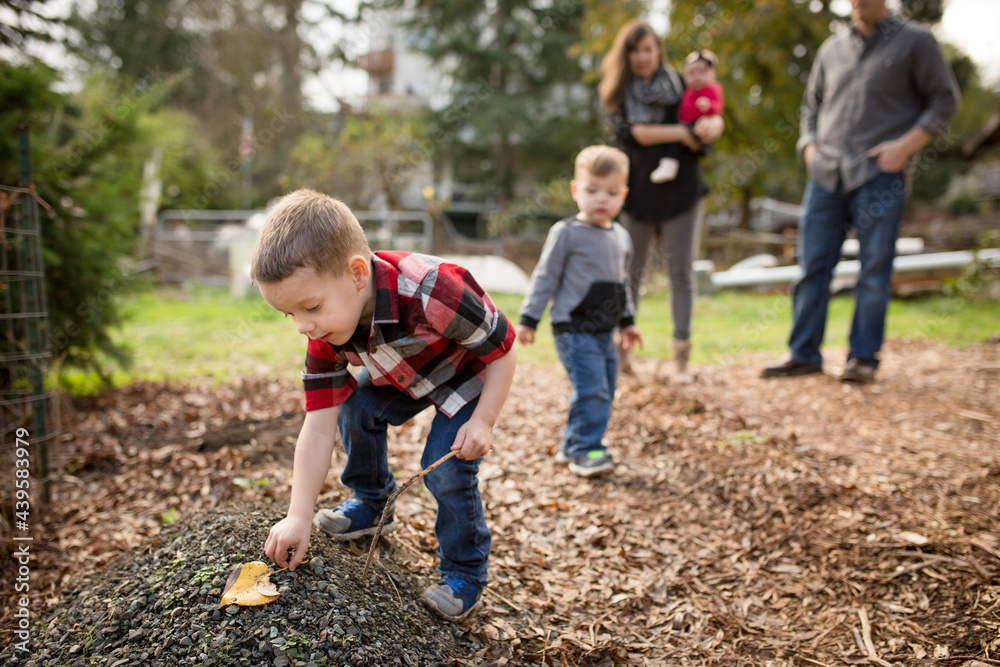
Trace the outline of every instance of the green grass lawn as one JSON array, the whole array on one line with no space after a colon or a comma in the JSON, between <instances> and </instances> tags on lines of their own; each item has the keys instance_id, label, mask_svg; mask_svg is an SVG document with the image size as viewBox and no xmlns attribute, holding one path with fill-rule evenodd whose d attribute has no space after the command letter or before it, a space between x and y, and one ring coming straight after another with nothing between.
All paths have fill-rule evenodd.
<instances>
[{"instance_id":1,"label":"green grass lawn","mask_svg":"<svg viewBox=\"0 0 1000 667\"><path fill-rule=\"evenodd\" d=\"M305 339L295 332L294 325L256 296L238 299L230 297L226 289L190 286L183 288L162 288L126 297L122 304L127 323L113 338L131 348L135 362L131 369L115 373L113 383L120 386L134 380L184 380L209 377L221 381L242 375L267 375L297 379L304 356ZM790 322L791 301L787 295L728 292L697 299L692 341L694 363L731 363L744 353L763 352L784 353ZM995 303L972 303L956 297L937 296L893 301L888 320L888 337L928 338L952 346L963 346L1000 335L1000 310ZM669 357L672 340L668 298L663 289L654 289L643 299L638 321L646 344L638 356ZM845 346L853 308L853 298L846 296L832 300L826 338L830 346ZM542 322L534 345L519 351L522 362L542 364L558 362L547 321ZM515 322L522 297L518 295L494 294L497 305ZM97 386L95 377L69 373L66 384L74 392L86 393Z\"/></svg>"},{"instance_id":2,"label":"green grass lawn","mask_svg":"<svg viewBox=\"0 0 1000 667\"><path fill-rule=\"evenodd\" d=\"M699 297L696 304L692 333L692 360L696 363L732 363L743 353L762 352L785 353L791 321L791 299L788 295L724 292L711 296ZM991 303L973 303L956 297L934 296L917 299L897 299L892 302L887 323L888 337L908 337L918 339L932 339L951 346L962 346L1000 336L1000 308ZM670 357L672 345L672 327L668 296L665 290L653 290L643 298L637 320L644 339L644 347L637 356ZM833 299L830 308L825 341L831 346L846 346L853 310L853 297L845 295ZM539 329L535 345L521 353L521 359L542 362L557 361L551 330L544 320ZM511 295L493 295L501 309L515 320L522 297Z\"/></svg>"}]
</instances>

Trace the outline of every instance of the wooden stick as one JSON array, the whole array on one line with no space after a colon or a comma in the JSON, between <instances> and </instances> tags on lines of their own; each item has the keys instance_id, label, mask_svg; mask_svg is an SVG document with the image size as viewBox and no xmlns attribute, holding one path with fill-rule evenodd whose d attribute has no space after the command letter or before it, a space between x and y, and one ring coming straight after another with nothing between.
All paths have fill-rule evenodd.
<instances>
[{"instance_id":1,"label":"wooden stick","mask_svg":"<svg viewBox=\"0 0 1000 667\"><path fill-rule=\"evenodd\" d=\"M884 667L892 667L889 663L879 658L871 638L871 627L866 609L862 607L858 609L858 613L862 626L862 635L865 648L867 653L867 657L869 661Z\"/></svg>"},{"instance_id":2,"label":"wooden stick","mask_svg":"<svg viewBox=\"0 0 1000 667\"><path fill-rule=\"evenodd\" d=\"M401 608L403 606L403 602L400 594L392 579L391 575L383 564L382 566L384 573L390 584L393 588L397 596Z\"/></svg>"},{"instance_id":3,"label":"wooden stick","mask_svg":"<svg viewBox=\"0 0 1000 667\"><path fill-rule=\"evenodd\" d=\"M414 483L428 474L449 459L457 455L460 450L452 450L446 455L442 457L438 460L412 477L395 491L387 500L371 543L362 576L362 582L366 581L369 568L375 549L385 523L397 497Z\"/></svg>"},{"instance_id":4,"label":"wooden stick","mask_svg":"<svg viewBox=\"0 0 1000 667\"><path fill-rule=\"evenodd\" d=\"M798 653L794 656L799 660L809 663L810 665L814 665L818 667L831 667L825 663L823 663L808 657L806 657Z\"/></svg>"},{"instance_id":5,"label":"wooden stick","mask_svg":"<svg viewBox=\"0 0 1000 667\"><path fill-rule=\"evenodd\" d=\"M528 611L525 608L517 604L495 591L489 588L485 588L484 591L486 593L494 596L502 602L511 608L518 611L524 612Z\"/></svg>"},{"instance_id":6,"label":"wooden stick","mask_svg":"<svg viewBox=\"0 0 1000 667\"><path fill-rule=\"evenodd\" d=\"M991 659L972 655L962 655L958 656L943 658L938 658L936 662L953 662L972 661L976 661L990 665L1000 665L1000 660Z\"/></svg>"},{"instance_id":7,"label":"wooden stick","mask_svg":"<svg viewBox=\"0 0 1000 667\"><path fill-rule=\"evenodd\" d=\"M416 557L418 561L428 564L433 564L433 560L425 553L418 550L403 540L399 540L398 544ZM998 604L1000 604L1000 598L998 598Z\"/></svg>"},{"instance_id":8,"label":"wooden stick","mask_svg":"<svg viewBox=\"0 0 1000 667\"><path fill-rule=\"evenodd\" d=\"M842 616L830 627L824 631L817 637L813 640L812 645L812 650L816 651L820 642L834 630L842 624L845 619L846 618Z\"/></svg>"},{"instance_id":9,"label":"wooden stick","mask_svg":"<svg viewBox=\"0 0 1000 667\"><path fill-rule=\"evenodd\" d=\"M288 570L288 567L282 567L284 568L279 568L273 571L266 571L258 575L254 579L254 583L258 582L265 577L267 577L273 574L278 573L282 571Z\"/></svg>"}]
</instances>

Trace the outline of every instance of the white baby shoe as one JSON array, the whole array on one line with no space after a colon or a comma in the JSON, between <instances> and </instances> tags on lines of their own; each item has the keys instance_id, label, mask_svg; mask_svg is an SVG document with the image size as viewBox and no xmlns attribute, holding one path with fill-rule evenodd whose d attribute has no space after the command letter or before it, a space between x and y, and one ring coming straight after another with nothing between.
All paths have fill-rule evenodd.
<instances>
[{"instance_id":1,"label":"white baby shoe","mask_svg":"<svg viewBox=\"0 0 1000 667\"><path fill-rule=\"evenodd\" d=\"M662 183L674 180L677 174L679 163L677 159L666 157L660 159L658 167L650 174L650 180L655 183Z\"/></svg>"}]
</instances>

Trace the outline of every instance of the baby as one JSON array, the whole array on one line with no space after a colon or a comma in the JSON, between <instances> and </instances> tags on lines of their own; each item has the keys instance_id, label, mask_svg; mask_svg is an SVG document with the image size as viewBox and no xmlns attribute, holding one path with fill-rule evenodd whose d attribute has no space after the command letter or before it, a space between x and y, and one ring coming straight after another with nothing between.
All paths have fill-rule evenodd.
<instances>
[{"instance_id":1,"label":"baby","mask_svg":"<svg viewBox=\"0 0 1000 667\"><path fill-rule=\"evenodd\" d=\"M716 68L717 56L709 50L700 50L690 53L685 60L684 72L686 87L678 109L678 121L692 128L699 117L710 115L721 115L724 104L724 98L722 88L716 80ZM660 183L672 180L676 177L678 162L673 158L662 158L658 167L651 173L650 180L656 183ZM703 149L708 147L703 144Z\"/></svg>"},{"instance_id":2,"label":"baby","mask_svg":"<svg viewBox=\"0 0 1000 667\"><path fill-rule=\"evenodd\" d=\"M708 115L721 115L724 104L723 90L716 80L716 69L717 57L713 52L706 50L691 52L686 58L684 71L687 87L682 98L678 112L679 122L686 124L693 124L698 118Z\"/></svg>"}]
</instances>

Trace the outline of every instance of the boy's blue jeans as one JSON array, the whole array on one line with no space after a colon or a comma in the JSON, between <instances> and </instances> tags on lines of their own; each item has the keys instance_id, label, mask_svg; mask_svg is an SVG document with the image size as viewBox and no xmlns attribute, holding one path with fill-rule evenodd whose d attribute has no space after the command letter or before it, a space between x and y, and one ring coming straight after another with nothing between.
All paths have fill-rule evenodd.
<instances>
[{"instance_id":1,"label":"boy's blue jeans","mask_svg":"<svg viewBox=\"0 0 1000 667\"><path fill-rule=\"evenodd\" d=\"M578 333L555 333L555 344L559 357L566 370L573 388L570 398L570 407L562 445L563 452L570 457L594 450L604 450L603 439L609 420L616 385L617 369L617 353L612 332L598 334Z\"/></svg>"},{"instance_id":2,"label":"boy's blue jeans","mask_svg":"<svg viewBox=\"0 0 1000 667\"><path fill-rule=\"evenodd\" d=\"M810 178L805 192L798 250L802 276L793 289L793 324L789 345L793 358L805 363L823 363L820 348L824 337L833 271L840 258L842 245L849 228L854 227L859 240L861 269L855 289L856 303L849 339L850 357L878 366L877 354L884 340L885 318L891 297L892 273L896 241L906 200L905 178L902 174L883 172L870 182L851 192L825 190Z\"/></svg>"},{"instance_id":3,"label":"boy's blue jeans","mask_svg":"<svg viewBox=\"0 0 1000 667\"><path fill-rule=\"evenodd\" d=\"M358 388L339 409L338 428L347 457L341 480L360 499L382 505L398 485L388 464L387 424L400 425L433 404L425 399L415 399L391 386L377 386L372 383L368 371L364 369L357 374ZM491 537L486 524L477 476L480 459L469 461L453 457L422 479L438 503L435 531L438 541L439 571L457 576L480 585L486 584ZM421 468L425 468L450 452L458 431L470 418L478 402L478 398L464 406L452 419L437 411L427 438L421 460Z\"/></svg>"}]
</instances>

